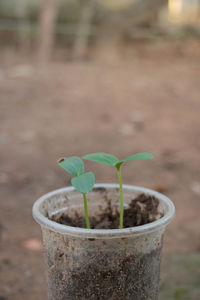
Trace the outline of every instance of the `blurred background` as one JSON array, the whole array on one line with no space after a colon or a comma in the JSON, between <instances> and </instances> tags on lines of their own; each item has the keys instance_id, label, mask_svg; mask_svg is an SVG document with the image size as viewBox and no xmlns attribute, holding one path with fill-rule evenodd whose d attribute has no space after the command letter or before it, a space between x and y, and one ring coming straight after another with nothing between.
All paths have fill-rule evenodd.
<instances>
[{"instance_id":1,"label":"blurred background","mask_svg":"<svg viewBox=\"0 0 200 300\"><path fill-rule=\"evenodd\" d=\"M0 257L0 300L47 300L40 228L32 219L31 209L34 202L41 195L54 189L70 184L70 177L57 166L56 160L62 156L82 155L93 152L107 152L122 158L137 152L152 152L156 159L146 162L136 162L122 168L124 183L148 187L164 193L174 201L177 210L176 217L167 229L164 246L161 273L160 300L200 300L200 138L200 101L199 97L200 75L200 0L14 0L0 0ZM87 162L87 169L96 172L96 182L118 182L114 169Z\"/></svg>"}]
</instances>

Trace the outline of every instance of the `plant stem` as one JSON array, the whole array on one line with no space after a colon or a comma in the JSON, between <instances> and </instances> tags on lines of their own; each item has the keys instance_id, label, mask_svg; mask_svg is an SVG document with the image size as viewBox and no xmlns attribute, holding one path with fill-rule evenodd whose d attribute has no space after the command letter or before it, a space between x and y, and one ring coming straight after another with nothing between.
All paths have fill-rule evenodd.
<instances>
[{"instance_id":1,"label":"plant stem","mask_svg":"<svg viewBox=\"0 0 200 300\"><path fill-rule=\"evenodd\" d=\"M86 194L83 194L84 204L85 219L87 228L90 229L90 223L88 215L87 201Z\"/></svg>"},{"instance_id":2,"label":"plant stem","mask_svg":"<svg viewBox=\"0 0 200 300\"><path fill-rule=\"evenodd\" d=\"M124 205L123 194L122 179L120 167L121 166L117 167L118 179L120 187L120 229L124 228L123 227L123 223L124 211Z\"/></svg>"}]
</instances>

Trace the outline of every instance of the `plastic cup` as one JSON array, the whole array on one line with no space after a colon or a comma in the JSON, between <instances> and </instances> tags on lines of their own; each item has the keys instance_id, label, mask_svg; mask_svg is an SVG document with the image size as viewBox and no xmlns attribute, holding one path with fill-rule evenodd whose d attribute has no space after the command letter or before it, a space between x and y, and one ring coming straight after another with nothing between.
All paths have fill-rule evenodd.
<instances>
[{"instance_id":1,"label":"plastic cup","mask_svg":"<svg viewBox=\"0 0 200 300\"><path fill-rule=\"evenodd\" d=\"M167 224L172 220L175 210L173 203L165 196L159 193L149 189L134 186L124 185L124 205L127 206L133 198L142 193L153 195L159 200L159 211L164 215L160 219L148 224L135 227L120 229L88 229L68 226L60 224L50 220L53 215L65 212L72 216L77 212L84 215L82 195L70 187L63 188L49 193L45 195L36 201L33 207L33 215L36 221L40 224L43 235L43 240L46 268L49 300L84 300L88 299L117 300L158 300L160 268L161 251L163 242L163 235ZM110 200L113 207L119 207L119 186L116 184L96 184L92 192L87 195L88 201L89 216L94 215L107 205L107 201Z\"/></svg>"}]
</instances>

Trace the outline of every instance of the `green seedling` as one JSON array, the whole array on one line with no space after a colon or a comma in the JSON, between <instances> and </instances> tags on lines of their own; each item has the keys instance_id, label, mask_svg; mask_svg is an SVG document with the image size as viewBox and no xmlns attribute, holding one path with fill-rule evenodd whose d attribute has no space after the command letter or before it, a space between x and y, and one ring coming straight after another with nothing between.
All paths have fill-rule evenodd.
<instances>
[{"instance_id":1,"label":"green seedling","mask_svg":"<svg viewBox=\"0 0 200 300\"><path fill-rule=\"evenodd\" d=\"M114 156L110 154L104 153L91 153L93 154L89 154L82 157L83 159L92 161L111 166L114 166L117 170L118 178L120 189L120 229L124 228L123 227L124 207L123 191L122 180L121 169L121 165L128 161L143 160L152 159L153 157L153 155L149 153L138 153L134 155L128 157L120 161Z\"/></svg>"},{"instance_id":2,"label":"green seedling","mask_svg":"<svg viewBox=\"0 0 200 300\"><path fill-rule=\"evenodd\" d=\"M83 195L84 205L85 220L87 228L90 229L90 223L88 213L87 201L86 194L92 190L95 182L95 177L93 173L91 172L84 173L84 166L83 162L79 157L73 156L74 157L64 158L59 158L58 163L62 168L73 176L74 176L71 180L72 186Z\"/></svg>"}]
</instances>

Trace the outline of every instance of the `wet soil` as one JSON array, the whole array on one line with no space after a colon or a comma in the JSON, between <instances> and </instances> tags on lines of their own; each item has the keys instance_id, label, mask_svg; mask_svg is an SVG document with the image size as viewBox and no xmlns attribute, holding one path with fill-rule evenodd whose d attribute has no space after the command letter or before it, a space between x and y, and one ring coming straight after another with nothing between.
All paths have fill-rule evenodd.
<instances>
[{"instance_id":1,"label":"wet soil","mask_svg":"<svg viewBox=\"0 0 200 300\"><path fill-rule=\"evenodd\" d=\"M162 217L162 214L158 210L159 201L156 197L149 195L144 194L140 194L135 198L131 201L127 208L124 209L124 228L133 227L142 225L150 223ZM90 217L90 223L92 229L115 229L119 228L119 212L116 207L112 207L110 199L106 199L107 205L105 209L100 208L100 213L96 216ZM86 227L85 221L84 217L80 215L76 212L73 218L66 214L63 214L58 216L56 215L51 218L58 223L70 226L84 228Z\"/></svg>"}]
</instances>

